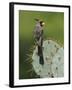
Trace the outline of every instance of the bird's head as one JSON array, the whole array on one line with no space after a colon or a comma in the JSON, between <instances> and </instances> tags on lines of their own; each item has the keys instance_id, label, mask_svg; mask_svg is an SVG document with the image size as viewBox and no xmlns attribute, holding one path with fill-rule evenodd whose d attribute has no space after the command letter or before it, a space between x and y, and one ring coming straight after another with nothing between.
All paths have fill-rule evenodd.
<instances>
[{"instance_id":1,"label":"bird's head","mask_svg":"<svg viewBox=\"0 0 72 90\"><path fill-rule=\"evenodd\" d=\"M40 25L43 26L45 25L44 21L40 21Z\"/></svg>"},{"instance_id":2,"label":"bird's head","mask_svg":"<svg viewBox=\"0 0 72 90\"><path fill-rule=\"evenodd\" d=\"M42 27L45 25L44 21L37 18L35 20L36 22L37 20L38 24L39 22Z\"/></svg>"}]
</instances>

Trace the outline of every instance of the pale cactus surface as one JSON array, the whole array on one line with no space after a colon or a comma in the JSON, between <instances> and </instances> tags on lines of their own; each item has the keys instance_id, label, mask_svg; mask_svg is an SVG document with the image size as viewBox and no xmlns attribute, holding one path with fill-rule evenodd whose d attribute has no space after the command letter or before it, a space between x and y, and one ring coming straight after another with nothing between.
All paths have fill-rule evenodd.
<instances>
[{"instance_id":1,"label":"pale cactus surface","mask_svg":"<svg viewBox=\"0 0 72 90\"><path fill-rule=\"evenodd\" d=\"M34 69L37 75L38 75L43 78L44 77L45 78L46 77L50 78L63 77L64 75L64 48L55 41L51 40L46 40L44 41L43 42L43 46L42 47L43 51L44 65L39 64L39 56L37 54L38 50L36 45L36 47L33 52L32 59L33 60L32 63Z\"/></svg>"}]
</instances>

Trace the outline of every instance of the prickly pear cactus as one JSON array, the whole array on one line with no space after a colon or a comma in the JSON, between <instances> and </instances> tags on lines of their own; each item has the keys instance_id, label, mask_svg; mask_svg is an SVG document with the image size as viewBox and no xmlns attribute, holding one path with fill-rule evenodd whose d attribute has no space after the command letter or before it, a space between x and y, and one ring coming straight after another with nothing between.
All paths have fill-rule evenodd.
<instances>
[{"instance_id":1,"label":"prickly pear cactus","mask_svg":"<svg viewBox=\"0 0 72 90\"><path fill-rule=\"evenodd\" d=\"M63 47L62 47L57 43L54 41L50 40L46 40L44 41L43 42L43 48L42 46L43 51L44 65L39 64L39 57L37 53L38 53L38 51L37 47L34 49L32 57L33 61L32 62L33 67L37 75L39 75L41 77L46 77L50 78L59 77L63 77L64 75L64 51Z\"/></svg>"}]
</instances>

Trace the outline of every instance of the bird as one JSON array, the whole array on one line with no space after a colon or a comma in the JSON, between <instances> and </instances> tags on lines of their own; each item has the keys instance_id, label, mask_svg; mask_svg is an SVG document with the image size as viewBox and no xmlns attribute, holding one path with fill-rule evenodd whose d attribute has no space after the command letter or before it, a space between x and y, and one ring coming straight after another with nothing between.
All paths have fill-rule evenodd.
<instances>
[{"instance_id":1,"label":"bird","mask_svg":"<svg viewBox=\"0 0 72 90\"><path fill-rule=\"evenodd\" d=\"M45 23L43 23L45 22L39 19L35 19L36 23L34 31L34 36L36 40L37 44L38 52L39 59L39 63L42 65L44 65L43 50L42 51L43 39L43 27Z\"/></svg>"}]
</instances>

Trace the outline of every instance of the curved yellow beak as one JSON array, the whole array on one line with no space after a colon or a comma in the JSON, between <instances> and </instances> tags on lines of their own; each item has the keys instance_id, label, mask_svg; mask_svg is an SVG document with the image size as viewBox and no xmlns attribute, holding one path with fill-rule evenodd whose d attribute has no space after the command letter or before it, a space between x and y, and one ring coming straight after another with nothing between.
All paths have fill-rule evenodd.
<instances>
[{"instance_id":1,"label":"curved yellow beak","mask_svg":"<svg viewBox=\"0 0 72 90\"><path fill-rule=\"evenodd\" d=\"M42 24L43 25L45 25L44 21Z\"/></svg>"}]
</instances>

